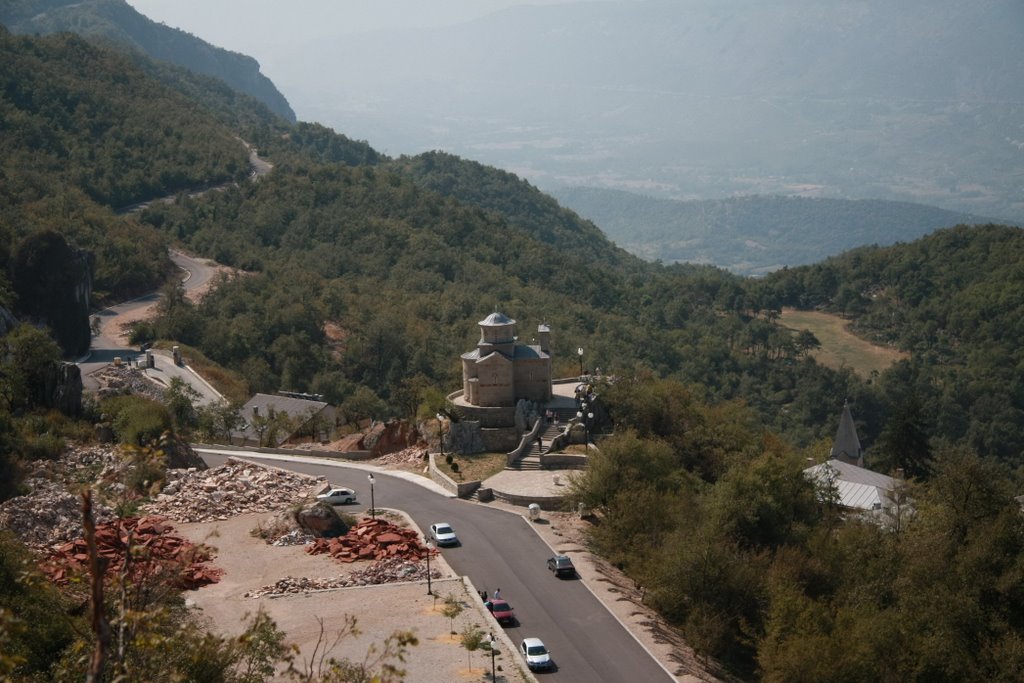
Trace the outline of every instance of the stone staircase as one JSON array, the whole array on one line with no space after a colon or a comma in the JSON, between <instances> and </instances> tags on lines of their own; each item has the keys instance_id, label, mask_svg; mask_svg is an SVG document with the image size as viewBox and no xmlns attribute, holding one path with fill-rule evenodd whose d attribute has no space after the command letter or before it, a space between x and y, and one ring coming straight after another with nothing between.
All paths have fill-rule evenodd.
<instances>
[{"instance_id":1,"label":"stone staircase","mask_svg":"<svg viewBox=\"0 0 1024 683\"><path fill-rule=\"evenodd\" d=\"M558 422L547 423L543 428L527 453L505 469L514 470L541 470L540 455L547 452L553 439L562 431L570 418L575 417L575 413L567 410L555 411L558 415Z\"/></svg>"}]
</instances>

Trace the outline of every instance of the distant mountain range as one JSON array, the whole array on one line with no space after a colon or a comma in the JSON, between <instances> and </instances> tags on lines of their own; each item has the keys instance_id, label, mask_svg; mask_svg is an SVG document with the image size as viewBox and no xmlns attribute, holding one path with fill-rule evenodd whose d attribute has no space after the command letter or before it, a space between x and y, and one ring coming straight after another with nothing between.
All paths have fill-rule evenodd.
<instances>
[{"instance_id":1,"label":"distant mountain range","mask_svg":"<svg viewBox=\"0 0 1024 683\"><path fill-rule=\"evenodd\" d=\"M65 0L0 0L0 23L16 34L48 34L68 31L87 37L105 40L137 50L154 59L171 63L223 81L233 88L262 102L274 113L293 123L296 117L289 103L272 82L261 73L259 63L251 57L216 47L186 32L153 22L122 0L86 0L78 3Z\"/></svg>"},{"instance_id":2,"label":"distant mountain range","mask_svg":"<svg viewBox=\"0 0 1024 683\"><path fill-rule=\"evenodd\" d=\"M993 220L914 203L876 200L817 199L775 196L751 196L718 200L684 201L657 199L621 191L592 188L570 188L551 192L564 205L596 223L613 242L644 259L668 263L683 262L717 265L742 275L759 275L787 266L811 264L853 248L869 245L883 246L912 241L937 230L957 225L989 223Z\"/></svg>"}]
</instances>

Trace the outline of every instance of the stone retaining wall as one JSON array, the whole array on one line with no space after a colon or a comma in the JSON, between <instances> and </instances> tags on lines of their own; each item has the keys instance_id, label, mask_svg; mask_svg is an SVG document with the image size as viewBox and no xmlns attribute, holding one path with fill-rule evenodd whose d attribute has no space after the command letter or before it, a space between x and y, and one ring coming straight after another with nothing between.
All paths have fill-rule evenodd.
<instances>
[{"instance_id":1,"label":"stone retaining wall","mask_svg":"<svg viewBox=\"0 0 1024 683\"><path fill-rule=\"evenodd\" d=\"M535 503L543 510L550 511L563 511L565 508L564 498L560 496L533 496L514 494L493 490L493 495L495 499L515 506L525 507Z\"/></svg>"},{"instance_id":2,"label":"stone retaining wall","mask_svg":"<svg viewBox=\"0 0 1024 683\"><path fill-rule=\"evenodd\" d=\"M429 456L429 470L431 479L459 498L467 498L481 486L481 481L456 482L438 469L435 459L435 453L431 452Z\"/></svg>"},{"instance_id":3,"label":"stone retaining wall","mask_svg":"<svg viewBox=\"0 0 1024 683\"><path fill-rule=\"evenodd\" d=\"M373 459L375 455L370 451L342 451L311 449L297 449L262 447L245 447L232 445L195 443L190 445L194 448L198 448L244 452L255 452L267 454L274 454L319 457L355 461L363 461Z\"/></svg>"},{"instance_id":4,"label":"stone retaining wall","mask_svg":"<svg viewBox=\"0 0 1024 683\"><path fill-rule=\"evenodd\" d=\"M546 469L566 469L581 470L586 468L587 462L587 456L579 454L553 453L555 454L541 454L539 457L542 467Z\"/></svg>"}]
</instances>

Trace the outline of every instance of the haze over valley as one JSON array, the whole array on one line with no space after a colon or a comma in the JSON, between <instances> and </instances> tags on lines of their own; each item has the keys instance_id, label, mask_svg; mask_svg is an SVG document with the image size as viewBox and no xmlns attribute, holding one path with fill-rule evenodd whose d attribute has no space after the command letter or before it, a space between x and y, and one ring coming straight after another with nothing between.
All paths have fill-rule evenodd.
<instances>
[{"instance_id":1,"label":"haze over valley","mask_svg":"<svg viewBox=\"0 0 1024 683\"><path fill-rule=\"evenodd\" d=\"M716 199L753 194L910 201L1018 223L1024 220L1024 49L1018 35L1024 26L1024 6L1013 0L820 3L796 0L781 3L617 0L612 2L534 3L431 3L431 13L406 2L369 12L348 2L291 14L272 35L268 29L269 8L234 3L257 28L239 32L234 46L256 57L304 120L317 120L392 156L439 149L515 172L545 190L574 185L608 188L672 199ZM155 19L167 18L200 36L228 35L218 18L138 0L133 3Z\"/></svg>"}]
</instances>

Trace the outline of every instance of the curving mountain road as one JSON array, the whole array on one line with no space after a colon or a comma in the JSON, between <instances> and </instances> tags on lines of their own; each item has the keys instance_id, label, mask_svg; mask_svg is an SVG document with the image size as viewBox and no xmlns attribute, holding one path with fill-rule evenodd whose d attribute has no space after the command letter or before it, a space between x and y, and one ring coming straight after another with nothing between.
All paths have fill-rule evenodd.
<instances>
[{"instance_id":1,"label":"curving mountain road","mask_svg":"<svg viewBox=\"0 0 1024 683\"><path fill-rule=\"evenodd\" d=\"M120 336L122 324L149 316L149 311L158 301L160 296L157 291L133 300L104 309L92 316L98 332L93 335L89 354L78 362L85 390L95 391L100 387L91 374L111 363L117 356L125 359L139 355L139 349L127 345L124 337ZM204 287L217 271L205 262L176 251L170 251L170 259L184 271L182 282L186 292ZM211 390L205 383L185 371L180 375L198 390L204 399L216 400L219 396L209 394ZM179 375L158 359L162 371Z\"/></svg>"},{"instance_id":2,"label":"curving mountain road","mask_svg":"<svg viewBox=\"0 0 1024 683\"><path fill-rule=\"evenodd\" d=\"M439 521L451 522L463 545L441 551L454 572L469 576L477 587L491 591L498 588L514 608L520 624L505 631L517 645L523 637L540 637L549 648L559 670L543 675L543 680L600 683L675 681L610 613L580 580L558 580L546 569L545 560L553 553L522 516L457 499L447 498L417 484L375 469L375 506L402 509L410 515L422 530ZM371 498L366 468L312 464L291 459L274 458L276 467L328 478L331 482L355 489L361 502L368 504ZM200 451L207 463L215 467L230 455L209 451ZM259 454L234 453L239 456L260 460Z\"/></svg>"}]
</instances>

